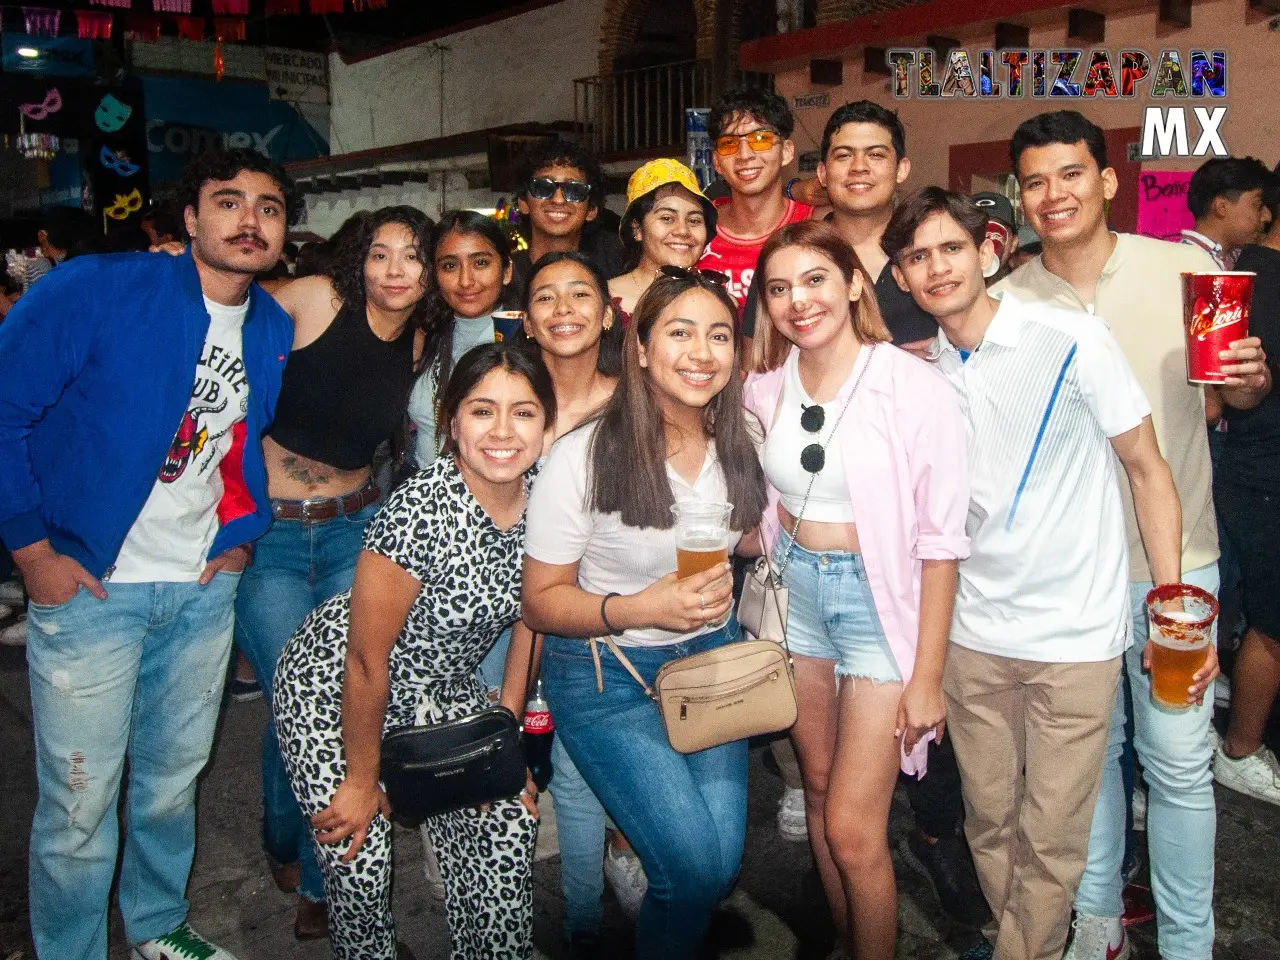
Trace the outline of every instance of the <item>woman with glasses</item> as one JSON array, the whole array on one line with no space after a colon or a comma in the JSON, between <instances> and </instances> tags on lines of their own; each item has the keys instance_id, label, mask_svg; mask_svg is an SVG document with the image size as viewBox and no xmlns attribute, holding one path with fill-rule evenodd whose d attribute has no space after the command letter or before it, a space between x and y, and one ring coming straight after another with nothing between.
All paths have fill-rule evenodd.
<instances>
[{"instance_id":1,"label":"woman with glasses","mask_svg":"<svg viewBox=\"0 0 1280 960\"><path fill-rule=\"evenodd\" d=\"M671 159L657 159L643 165L628 180L627 205L619 230L632 269L609 280L609 291L616 309L627 324L638 299L658 275L662 266L669 265L686 269L694 266L702 256L710 237L714 235L717 217L714 204L704 195L693 172L681 162Z\"/></svg>"},{"instance_id":2,"label":"woman with glasses","mask_svg":"<svg viewBox=\"0 0 1280 960\"><path fill-rule=\"evenodd\" d=\"M746 743L741 740L685 756L670 747L658 708L615 657L601 653L598 676L588 638L613 633L636 669L651 683L661 665L738 639L728 563L678 580L672 507L678 499L732 503L730 547L759 523L766 501L763 477L741 403L735 308L722 288L691 271L679 278L659 277L640 299L625 341L622 379L600 416L556 442L530 500L522 615L532 629L546 633L541 673L557 731L580 773L636 847L650 881L636 927L636 955L643 960L696 958L716 903L728 893L739 869L746 829Z\"/></svg>"},{"instance_id":3,"label":"woman with glasses","mask_svg":"<svg viewBox=\"0 0 1280 960\"><path fill-rule=\"evenodd\" d=\"M944 734L942 676L960 560L969 554L965 526L969 498L965 425L955 393L931 366L891 345L865 270L836 230L813 220L783 228L764 245L758 267L761 302L744 401L766 427L762 459L771 493L761 532L775 572L791 591L786 632L795 663L798 720L790 733L800 762L810 843L841 940L854 960L892 960L896 938L896 889L887 836L889 807L899 771L923 776L929 740Z\"/></svg>"}]
</instances>

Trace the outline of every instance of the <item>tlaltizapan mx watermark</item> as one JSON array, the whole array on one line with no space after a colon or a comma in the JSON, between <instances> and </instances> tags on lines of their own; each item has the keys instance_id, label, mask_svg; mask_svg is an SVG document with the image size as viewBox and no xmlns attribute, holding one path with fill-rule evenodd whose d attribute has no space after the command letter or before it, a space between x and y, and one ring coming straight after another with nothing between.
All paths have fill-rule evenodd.
<instances>
[{"instance_id":1,"label":"tlaltizapan mx watermark","mask_svg":"<svg viewBox=\"0 0 1280 960\"><path fill-rule=\"evenodd\" d=\"M1226 97L1228 88L1228 55L1225 50L1165 49L1154 56L1141 49L1104 50L1056 49L981 49L973 57L968 50L954 48L941 57L932 48L888 49L885 60L891 71L891 87L894 99L1004 99L1028 96L1051 101L1076 99L1127 100L1135 98L1149 85L1151 100L1170 99L1172 104L1144 106L1138 158L1227 156L1229 152L1220 132L1228 107L1213 102ZM1202 98L1204 105L1184 105L1175 101Z\"/></svg>"}]
</instances>

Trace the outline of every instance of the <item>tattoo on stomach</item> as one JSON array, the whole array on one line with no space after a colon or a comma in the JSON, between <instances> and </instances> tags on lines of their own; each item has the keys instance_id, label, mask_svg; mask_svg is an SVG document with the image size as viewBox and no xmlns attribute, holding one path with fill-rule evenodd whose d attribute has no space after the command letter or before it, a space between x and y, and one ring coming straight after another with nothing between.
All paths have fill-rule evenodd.
<instances>
[{"instance_id":1,"label":"tattoo on stomach","mask_svg":"<svg viewBox=\"0 0 1280 960\"><path fill-rule=\"evenodd\" d=\"M294 455L286 455L281 459L281 464L288 476L292 479L305 484L316 486L328 483L334 476L334 469L322 463Z\"/></svg>"}]
</instances>

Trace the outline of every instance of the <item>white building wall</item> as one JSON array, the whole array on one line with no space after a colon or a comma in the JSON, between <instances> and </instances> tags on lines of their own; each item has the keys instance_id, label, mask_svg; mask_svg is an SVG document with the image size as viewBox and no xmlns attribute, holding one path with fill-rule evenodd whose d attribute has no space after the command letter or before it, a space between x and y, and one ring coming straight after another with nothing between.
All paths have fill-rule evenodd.
<instances>
[{"instance_id":1,"label":"white building wall","mask_svg":"<svg viewBox=\"0 0 1280 960\"><path fill-rule=\"evenodd\" d=\"M469 132L514 123L572 120L575 78L597 74L602 2L598 0L563 0L559 3L348 65L337 54L330 55L331 113L331 151L338 154ZM443 112L440 93L443 68Z\"/></svg>"}]
</instances>

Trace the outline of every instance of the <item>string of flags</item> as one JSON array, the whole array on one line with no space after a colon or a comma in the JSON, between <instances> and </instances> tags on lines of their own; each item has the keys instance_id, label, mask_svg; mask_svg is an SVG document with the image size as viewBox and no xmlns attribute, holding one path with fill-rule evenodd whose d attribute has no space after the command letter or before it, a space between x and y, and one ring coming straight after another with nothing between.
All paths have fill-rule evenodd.
<instances>
[{"instance_id":1,"label":"string of flags","mask_svg":"<svg viewBox=\"0 0 1280 960\"><path fill-rule=\"evenodd\" d=\"M249 13L249 0L210 0L213 12L211 35L209 18L192 14L192 0L151 0L154 14L132 13L133 0L89 0L91 6L110 8L106 10L75 10L66 12L75 18L76 32L80 38L107 40L112 37L118 17L123 17L123 28L126 38L140 40L157 40L161 35L164 19L172 20L180 38L197 41L206 39L207 34L221 41L243 41L246 35L245 20ZM341 13L345 11L359 12L387 8L387 0L266 0L265 11L267 16ZM26 34L36 36L58 36L61 25L63 9L23 5L21 9ZM111 9L131 11L124 14L112 13Z\"/></svg>"}]
</instances>

